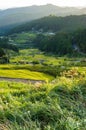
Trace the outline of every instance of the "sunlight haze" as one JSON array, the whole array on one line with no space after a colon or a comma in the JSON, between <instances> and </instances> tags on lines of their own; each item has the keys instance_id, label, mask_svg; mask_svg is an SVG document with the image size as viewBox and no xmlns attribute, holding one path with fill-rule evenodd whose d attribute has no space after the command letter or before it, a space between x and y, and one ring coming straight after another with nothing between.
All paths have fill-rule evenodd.
<instances>
[{"instance_id":1,"label":"sunlight haze","mask_svg":"<svg viewBox=\"0 0 86 130\"><path fill-rule=\"evenodd\" d=\"M59 6L69 6L74 7L72 6L77 7L75 6L82 7L86 7L86 0L0 0L0 9L4 9L16 7L21 7L34 5L38 5L53 4Z\"/></svg>"}]
</instances>

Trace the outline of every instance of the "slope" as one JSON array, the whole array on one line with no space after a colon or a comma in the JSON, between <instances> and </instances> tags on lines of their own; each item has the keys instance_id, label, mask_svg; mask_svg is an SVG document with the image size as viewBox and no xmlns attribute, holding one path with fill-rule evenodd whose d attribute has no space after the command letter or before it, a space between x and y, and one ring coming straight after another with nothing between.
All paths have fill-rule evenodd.
<instances>
[{"instance_id":1,"label":"slope","mask_svg":"<svg viewBox=\"0 0 86 130\"><path fill-rule=\"evenodd\" d=\"M26 24L22 24L22 25L16 27L9 32L12 33L16 33L24 31L33 31L48 32L46 31L50 32L65 31L74 31L78 29L82 29L86 28L86 15L82 15L76 16L74 14L74 16L58 17L50 15L51 16L40 18L42 19L35 20L31 22L27 22Z\"/></svg>"}]
</instances>

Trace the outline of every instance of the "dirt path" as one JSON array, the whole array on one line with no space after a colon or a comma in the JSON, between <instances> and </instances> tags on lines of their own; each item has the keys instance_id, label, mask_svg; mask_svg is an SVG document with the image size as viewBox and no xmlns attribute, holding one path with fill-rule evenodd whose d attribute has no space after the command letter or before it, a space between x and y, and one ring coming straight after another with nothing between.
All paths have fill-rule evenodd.
<instances>
[{"instance_id":1,"label":"dirt path","mask_svg":"<svg viewBox=\"0 0 86 130\"><path fill-rule=\"evenodd\" d=\"M30 83L34 84L35 83L44 83L46 81L42 80L37 80L27 79L15 78L4 77L0 77L0 81L6 81L17 82L21 82L29 84Z\"/></svg>"}]
</instances>

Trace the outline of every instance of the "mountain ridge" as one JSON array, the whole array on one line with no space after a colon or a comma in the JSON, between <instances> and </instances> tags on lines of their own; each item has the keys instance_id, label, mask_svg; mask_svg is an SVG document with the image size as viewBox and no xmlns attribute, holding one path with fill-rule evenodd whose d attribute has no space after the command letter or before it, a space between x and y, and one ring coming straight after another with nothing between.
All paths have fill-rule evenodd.
<instances>
[{"instance_id":1,"label":"mountain ridge","mask_svg":"<svg viewBox=\"0 0 86 130\"><path fill-rule=\"evenodd\" d=\"M33 20L46 16L50 15L50 14L58 16L64 16L73 15L77 15L86 14L86 8L80 9L73 7L61 7L54 5L50 4L46 4L48 5L43 5L39 6L35 5L26 7L12 8L4 10L0 10L0 27L4 26L9 25L25 22Z\"/></svg>"},{"instance_id":2,"label":"mountain ridge","mask_svg":"<svg viewBox=\"0 0 86 130\"><path fill-rule=\"evenodd\" d=\"M20 25L31 21L34 20L47 16L52 15L59 16L57 17L61 16L65 17L63 16L76 15L81 15L86 14L86 8L79 8L81 9L74 7L60 7L55 5L49 4L45 5L38 6L36 5L24 7L11 8L3 10L0 10L0 35L4 35L6 32L15 27L18 25Z\"/></svg>"}]
</instances>

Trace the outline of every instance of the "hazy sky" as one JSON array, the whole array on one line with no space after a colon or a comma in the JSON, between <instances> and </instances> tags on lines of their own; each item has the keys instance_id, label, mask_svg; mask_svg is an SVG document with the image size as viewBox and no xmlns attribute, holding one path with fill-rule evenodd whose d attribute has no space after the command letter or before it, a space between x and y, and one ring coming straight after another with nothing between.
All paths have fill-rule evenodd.
<instances>
[{"instance_id":1,"label":"hazy sky","mask_svg":"<svg viewBox=\"0 0 86 130\"><path fill-rule=\"evenodd\" d=\"M24 7L23 6L38 5L43 5L49 3L60 6L86 6L86 0L0 0L0 9L10 8L15 7L22 7L20 6Z\"/></svg>"}]
</instances>

